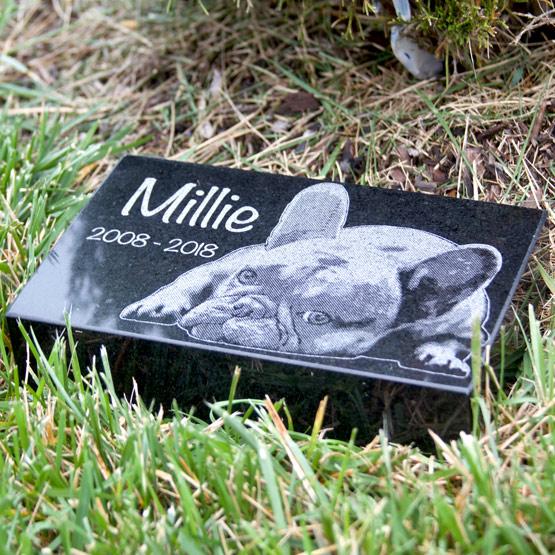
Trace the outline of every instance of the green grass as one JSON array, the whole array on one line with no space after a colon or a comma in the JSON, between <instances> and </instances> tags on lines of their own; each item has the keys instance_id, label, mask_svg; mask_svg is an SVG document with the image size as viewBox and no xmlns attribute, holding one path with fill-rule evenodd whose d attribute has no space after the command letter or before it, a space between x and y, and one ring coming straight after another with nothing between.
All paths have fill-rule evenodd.
<instances>
[{"instance_id":1,"label":"green grass","mask_svg":"<svg viewBox=\"0 0 555 555\"><path fill-rule=\"evenodd\" d=\"M30 358L38 361L31 369L15 366L5 320L7 305L123 151L132 151L291 174L356 179L359 183L415 189L419 179L434 185L433 168L446 174L434 193L548 207L555 188L555 169L551 152L553 77L551 46L502 58L445 86L412 83L386 52L369 59L366 45L337 46L308 24L304 43L297 40L298 22L275 16L255 23L215 8L208 17L196 9L171 19L162 12L113 11L113 29L97 10L112 9L95 2L65 19L45 7L0 9L0 25L5 56L0 62L0 242L1 246L0 435L0 553L129 553L444 553L551 553L555 551L555 331L552 238L546 230L519 290L501 339L489 362L474 369L483 379L473 402L475 430L447 444L433 435L435 449L426 452L412 445L392 445L383 432L366 445L329 439L323 428L325 402L314 416L314 426L304 434L297 431L280 399L236 400L234 390L214 404L207 422L176 409L164 414L147 408L136 394L127 400L115 394L108 357L102 352L90 367L79 365L72 336L49 351L29 337ZM274 113L285 94L297 90L312 91L321 103L321 110L289 118ZM223 72L225 96L207 93L217 67ZM363 167L358 173L348 167L345 146L348 139ZM208 119L216 130L213 139L204 138L199 131Z\"/></svg>"},{"instance_id":2,"label":"green grass","mask_svg":"<svg viewBox=\"0 0 555 555\"><path fill-rule=\"evenodd\" d=\"M44 117L33 120L11 119L0 115L0 200L4 216L0 236L3 251L8 258L12 255L17 256L17 264L11 265L8 260L2 262L3 279L2 288L8 287L13 291L35 270L39 262L50 249L62 230L66 228L82 207L86 197L82 179L102 160L109 154L116 155L132 147L121 143L127 132L123 130L100 142L96 136L96 126L92 125L84 131L80 118L62 122L53 118ZM4 305L1 310L4 316Z\"/></svg>"},{"instance_id":3,"label":"green grass","mask_svg":"<svg viewBox=\"0 0 555 555\"><path fill-rule=\"evenodd\" d=\"M36 388L25 384L24 369L14 367L7 338L3 334L0 409L0 538L5 550L29 554L40 547L69 553L73 550L132 553L142 548L154 553L178 550L189 553L233 552L237 550L277 552L314 551L329 545L346 554L357 548L369 553L396 552L481 552L548 553L555 549L555 449L553 368L555 364L554 334L543 337L532 312L521 375L508 396L501 392L478 398L475 407L484 429L445 446L437 437L437 455L425 454L414 448L390 446L383 435L364 448L349 443L286 431L270 403L251 400L254 411L249 418L228 414L232 405L227 399L213 406L213 421L206 423L176 411L173 415L154 414L137 399L130 403L114 394L108 360L104 357L92 368L81 368L61 342L46 354L31 340L28 345L40 361L35 372ZM17 248L18 266L3 261L3 299L29 274L82 204L84 198L80 175L108 154L124 151L123 132L98 144L93 127L77 135L74 120L63 124L43 118L32 134L27 131L25 120L4 121L0 133L3 145L0 178L5 218L1 237L4 253Z\"/></svg>"},{"instance_id":4,"label":"green grass","mask_svg":"<svg viewBox=\"0 0 555 555\"><path fill-rule=\"evenodd\" d=\"M483 422L483 431L447 445L436 437L437 455L425 454L414 448L390 445L382 434L365 447L288 431L270 401L249 401L254 410L248 419L228 412L229 400L213 405L213 419L207 423L176 411L172 416L152 412L137 399L130 402L116 395L105 353L92 369L81 368L60 340L48 354L30 339L29 346L39 360L34 376L36 388L27 387L3 348L3 359L11 374L3 373L0 475L0 537L6 549L28 554L40 547L68 553L80 550L97 553L176 552L194 553L259 552L327 552L325 545L345 554L359 549L367 553L459 552L464 553L551 553L555 547L555 459L553 366L555 362L555 342L542 339L537 323L531 314L531 332L522 374L509 396L477 397L476 408Z\"/></svg>"}]
</instances>

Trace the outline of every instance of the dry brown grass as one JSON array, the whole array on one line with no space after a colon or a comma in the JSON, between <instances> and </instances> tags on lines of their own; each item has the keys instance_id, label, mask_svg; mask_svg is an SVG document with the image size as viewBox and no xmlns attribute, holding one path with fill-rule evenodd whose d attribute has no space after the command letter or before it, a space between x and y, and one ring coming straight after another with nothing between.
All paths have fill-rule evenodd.
<instances>
[{"instance_id":1,"label":"dry brown grass","mask_svg":"<svg viewBox=\"0 0 555 555\"><path fill-rule=\"evenodd\" d=\"M323 31L314 18L303 23L275 13L245 15L227 7L215 7L208 16L192 5L171 17L159 10L88 1L57 0L53 2L21 1L0 42L0 95L9 118L22 120L27 142L44 113L65 118L79 114L85 123L98 121L100 138L128 125L131 137L147 140L136 152L191 161L290 174L325 177L371 185L544 208L550 219L514 302L514 313L522 317L529 302L533 303L546 335L553 324L554 295L538 271L539 263L553 276L555 265L555 113L554 44L547 42L531 48L516 45L513 51L474 72L456 75L448 82L415 82L390 55L380 33L350 41ZM0 443L6 499L0 510L15 540L29 538L35 548L53 541L83 541L77 532L66 532L86 486L82 454L87 452L95 480L88 516L93 528L87 538L100 549L120 542L123 551L135 552L151 541L170 546L175 528L197 537L191 515L199 514L199 535L226 549L258 549L264 541L277 549L289 541L301 551L304 537L321 554L361 549L375 541L384 550L473 552L488 533L499 550L510 544L515 552L548 552L555 545L552 524L553 399L542 397L542 384L534 384L532 369L519 381L508 400L497 392L495 375L488 375L482 393L486 425L481 433L447 445L436 438L439 460L410 447L391 447L380 437L359 451L339 442L312 441L302 436L289 438L269 404L259 409L263 423L250 421L249 438L271 451L287 526L279 530L256 460L260 453L248 450L235 432L227 435L219 418L210 426L174 418L166 420L113 399L106 412L102 386L80 389L70 380L63 397L45 372L43 398L35 399L30 391L13 387L11 367L0 378L3 439ZM92 191L104 178L116 159L107 157L82 169L80 179ZM508 345L525 351L520 327L510 318ZM302 459L290 444L295 443L318 472L315 479L298 468ZM19 271L22 254L12 241L7 265ZM222 483L232 497L231 509L220 503ZM54 467L57 438L62 436L60 470ZM94 436L89 419L96 415L104 435ZM144 450L130 457L131 441L144 442ZM62 478L71 484L64 497L57 488ZM168 453L183 453L181 469ZM237 467L250 479L238 486ZM324 487L325 503L312 499ZM79 407L94 407L86 419ZM67 368L52 358L61 375ZM76 410L64 403L74 398ZM453 514L453 524L441 520Z\"/></svg>"},{"instance_id":2,"label":"dry brown grass","mask_svg":"<svg viewBox=\"0 0 555 555\"><path fill-rule=\"evenodd\" d=\"M43 2L23 2L0 50L18 63L3 64L0 83L13 83L32 91L31 96L16 91L7 102L8 115L79 114L98 123L105 134L123 126L132 126L134 136L150 136L139 152L184 160L298 175L329 177L366 184L544 208L549 212L551 231L545 233L535 257L553 273L555 173L555 83L553 67L555 44L547 42L531 47L516 44L511 52L476 71L459 74L445 82L415 82L388 53L385 39L373 31L366 42L358 38L348 41L339 33L331 35L320 28L316 17L300 22L277 12L243 14L222 3L207 15L193 6L168 15L155 3L143 8L101 5L96 2L71 3L55 2L55 9ZM526 276L517 298L528 303L531 290L545 322L550 318L553 299L532 274ZM87 176L96 187L108 169L104 161Z\"/></svg>"}]
</instances>

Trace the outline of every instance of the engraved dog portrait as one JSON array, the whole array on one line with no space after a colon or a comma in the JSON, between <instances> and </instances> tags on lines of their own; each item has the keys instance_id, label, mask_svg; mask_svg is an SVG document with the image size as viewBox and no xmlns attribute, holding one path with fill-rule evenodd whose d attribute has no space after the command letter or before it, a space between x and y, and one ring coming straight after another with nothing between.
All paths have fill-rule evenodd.
<instances>
[{"instance_id":1,"label":"engraved dog portrait","mask_svg":"<svg viewBox=\"0 0 555 555\"><path fill-rule=\"evenodd\" d=\"M489 300L485 290L501 266L501 255L495 248L484 244L459 245L429 232L407 227L376 225L345 227L350 199L344 186L333 183L317 183L299 192L286 207L265 243L240 248L216 260L198 266L144 298L125 307L119 316L123 319L179 327L184 335L201 340L280 353L292 353L318 357L366 357L396 361L403 367L464 377L470 373L468 362L474 321L479 320L483 327L489 313Z\"/></svg>"}]
</instances>

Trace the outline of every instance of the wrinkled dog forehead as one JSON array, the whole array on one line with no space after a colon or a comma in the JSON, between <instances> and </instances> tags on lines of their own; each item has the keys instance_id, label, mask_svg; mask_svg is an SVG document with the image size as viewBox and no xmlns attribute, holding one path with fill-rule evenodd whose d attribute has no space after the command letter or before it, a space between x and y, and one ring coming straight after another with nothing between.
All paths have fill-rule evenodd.
<instances>
[{"instance_id":1,"label":"wrinkled dog forehead","mask_svg":"<svg viewBox=\"0 0 555 555\"><path fill-rule=\"evenodd\" d=\"M328 312L345 320L362 320L369 316L379 316L388 317L396 314L401 303L401 285L397 271L393 270L387 274L381 273L372 273L371 278L357 267L353 268L348 265L322 268L312 273L307 279L301 280L290 290L289 296L292 303L300 309L317 310Z\"/></svg>"},{"instance_id":2,"label":"wrinkled dog forehead","mask_svg":"<svg viewBox=\"0 0 555 555\"><path fill-rule=\"evenodd\" d=\"M390 282L397 282L400 269L400 261L384 253L367 248L361 251L343 246L332 240L318 239L310 241L302 240L269 250L254 249L243 256L237 257L233 269L233 277L248 269L257 273L257 285L272 284L278 281L284 285L294 286L308 281L323 284L327 283L336 287L362 286L376 284L391 286Z\"/></svg>"},{"instance_id":3,"label":"wrinkled dog forehead","mask_svg":"<svg viewBox=\"0 0 555 555\"><path fill-rule=\"evenodd\" d=\"M310 260L305 260L304 265L312 270L310 280L323 286L327 284L333 287L344 289L355 288L359 289L363 288L388 287L395 287L399 282L400 265L398 261L383 255L379 256L368 250L363 253L345 251L342 256L316 255Z\"/></svg>"}]
</instances>

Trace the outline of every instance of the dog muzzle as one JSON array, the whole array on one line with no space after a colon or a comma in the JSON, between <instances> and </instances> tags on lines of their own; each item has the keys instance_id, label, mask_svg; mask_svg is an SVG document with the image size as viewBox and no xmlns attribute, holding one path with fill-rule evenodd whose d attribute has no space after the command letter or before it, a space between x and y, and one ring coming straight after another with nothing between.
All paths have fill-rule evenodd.
<instances>
[{"instance_id":1,"label":"dog muzzle","mask_svg":"<svg viewBox=\"0 0 555 555\"><path fill-rule=\"evenodd\" d=\"M278 309L277 304L268 297L263 295L252 295L240 296L234 295L210 299L193 308L178 319L178 326L185 330L197 339L212 341L223 341L234 344L250 347L277 350L284 350L290 335L277 318Z\"/></svg>"}]
</instances>

